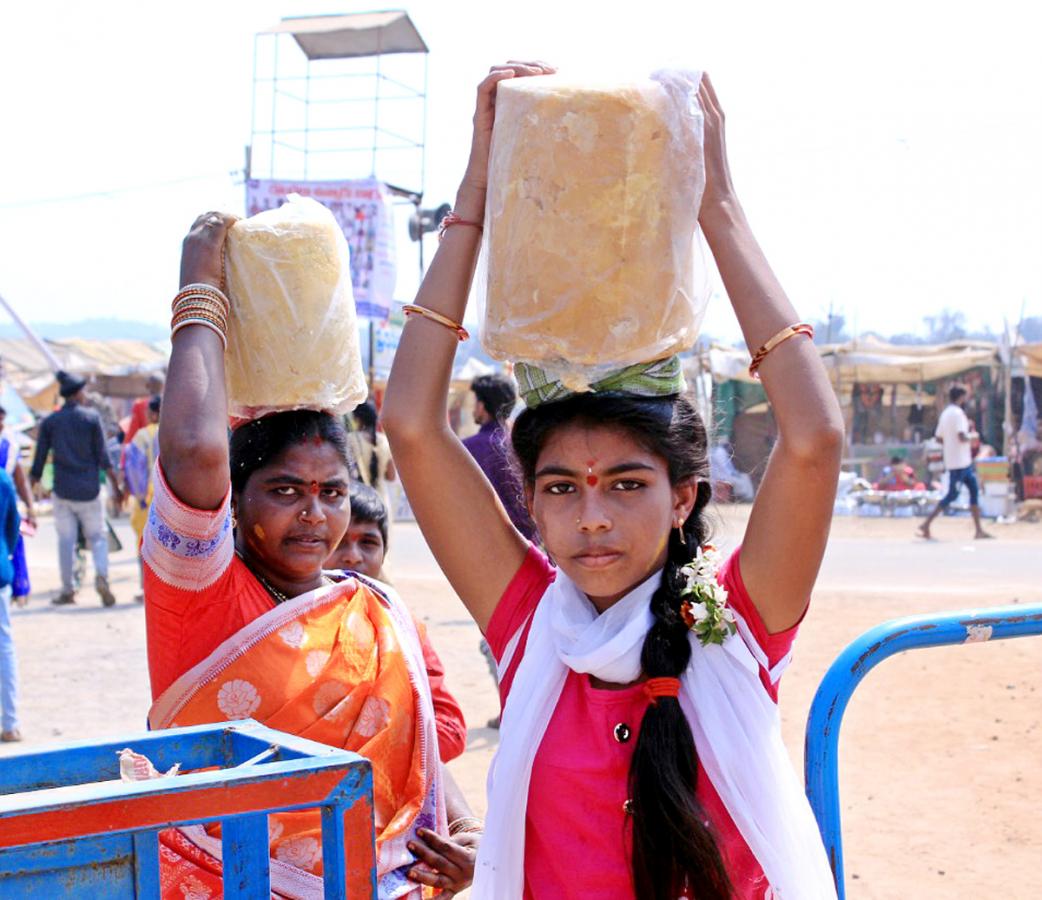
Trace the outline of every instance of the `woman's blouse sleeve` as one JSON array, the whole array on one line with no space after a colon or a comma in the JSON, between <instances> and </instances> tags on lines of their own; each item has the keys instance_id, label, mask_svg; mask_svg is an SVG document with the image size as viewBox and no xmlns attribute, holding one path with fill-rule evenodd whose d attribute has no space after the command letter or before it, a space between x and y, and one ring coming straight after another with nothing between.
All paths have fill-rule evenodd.
<instances>
[{"instance_id":1,"label":"woman's blouse sleeve","mask_svg":"<svg viewBox=\"0 0 1042 900\"><path fill-rule=\"evenodd\" d=\"M182 503L173 493L163 475L161 461L157 459L153 479L154 495L142 541L142 559L162 584L185 591L198 592L210 586L228 569L234 554L234 543L230 509L230 488L218 510L196 510Z\"/></svg>"}]
</instances>

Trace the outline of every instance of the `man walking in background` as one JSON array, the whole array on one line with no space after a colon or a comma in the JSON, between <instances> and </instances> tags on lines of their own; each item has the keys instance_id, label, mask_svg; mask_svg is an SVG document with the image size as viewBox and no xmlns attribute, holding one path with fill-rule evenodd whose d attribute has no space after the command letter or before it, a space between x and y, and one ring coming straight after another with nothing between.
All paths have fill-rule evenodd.
<instances>
[{"instance_id":1,"label":"man walking in background","mask_svg":"<svg viewBox=\"0 0 1042 900\"><path fill-rule=\"evenodd\" d=\"M41 479L48 456L53 454L54 482L54 513L62 587L61 592L52 602L58 606L74 603L73 565L78 526L82 528L85 539L92 552L95 571L95 587L103 604L108 607L116 603L108 582L108 544L100 487L100 473L105 472L117 503L122 501L119 484L106 450L104 433L98 413L84 406L86 379L58 371L59 391L66 404L41 422L30 480L34 485Z\"/></svg>"},{"instance_id":2,"label":"man walking in background","mask_svg":"<svg viewBox=\"0 0 1042 900\"><path fill-rule=\"evenodd\" d=\"M956 384L949 389L950 404L941 412L935 434L942 443L944 466L948 474L948 491L918 530L919 535L926 539L932 539L930 527L935 518L955 500L962 485L966 485L970 498L970 509L974 522L976 539L984 539L993 537L982 529L979 505L979 489L973 466L972 441L974 430L963 408L969 395L966 388Z\"/></svg>"}]
</instances>

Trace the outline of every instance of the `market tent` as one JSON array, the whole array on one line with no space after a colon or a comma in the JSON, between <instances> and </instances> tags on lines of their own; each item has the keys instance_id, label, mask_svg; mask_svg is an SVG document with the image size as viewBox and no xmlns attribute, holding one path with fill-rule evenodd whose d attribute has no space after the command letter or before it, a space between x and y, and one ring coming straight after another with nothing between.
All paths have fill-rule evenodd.
<instances>
[{"instance_id":1,"label":"market tent","mask_svg":"<svg viewBox=\"0 0 1042 900\"><path fill-rule=\"evenodd\" d=\"M997 345L989 341L957 341L935 345L894 345L869 336L843 344L822 348L822 359L828 369L844 382L854 382L884 384L913 384L930 382L954 376L980 366L989 366L998 362Z\"/></svg>"},{"instance_id":2,"label":"market tent","mask_svg":"<svg viewBox=\"0 0 1042 900\"><path fill-rule=\"evenodd\" d=\"M1034 377L1042 377L1042 342L1037 344L1021 345L1016 351L1024 360L1027 374Z\"/></svg>"},{"instance_id":3,"label":"market tent","mask_svg":"<svg viewBox=\"0 0 1042 900\"><path fill-rule=\"evenodd\" d=\"M144 394L149 376L165 371L169 354L169 344L130 340L107 340L70 339L61 341L44 341L63 369L72 373L90 377L93 388L109 397L134 397ZM57 398L57 385L47 360L33 344L23 339L0 339L0 361L3 381L12 386L31 408L41 412L52 410Z\"/></svg>"},{"instance_id":4,"label":"market tent","mask_svg":"<svg viewBox=\"0 0 1042 900\"><path fill-rule=\"evenodd\" d=\"M870 336L841 344L819 345L818 350L834 382L852 383L899 384L909 385L930 382L959 374L979 366L988 366L997 362L997 344L986 341L959 341L936 345L894 345ZM713 344L708 351L708 363L715 381L735 380L747 382L756 381L748 373L750 358L746 351ZM1039 345L1038 365L1042 368L1042 345Z\"/></svg>"}]
</instances>

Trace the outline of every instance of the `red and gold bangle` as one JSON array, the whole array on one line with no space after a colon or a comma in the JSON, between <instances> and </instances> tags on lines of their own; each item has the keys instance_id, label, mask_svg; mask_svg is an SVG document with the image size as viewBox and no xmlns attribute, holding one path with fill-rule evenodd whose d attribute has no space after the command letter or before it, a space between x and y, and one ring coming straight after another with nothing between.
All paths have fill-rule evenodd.
<instances>
[{"instance_id":1,"label":"red and gold bangle","mask_svg":"<svg viewBox=\"0 0 1042 900\"><path fill-rule=\"evenodd\" d=\"M213 285L204 283L191 283L180 288L175 299L179 299L181 295L194 292L199 293L208 293L212 294L226 304L229 303L228 299L221 289Z\"/></svg>"},{"instance_id":2,"label":"red and gold bangle","mask_svg":"<svg viewBox=\"0 0 1042 900\"><path fill-rule=\"evenodd\" d=\"M220 322L215 321L211 318L203 316L191 316L182 318L172 323L171 328L171 339L179 330L188 325L204 325L219 334L225 347L227 346L227 332Z\"/></svg>"},{"instance_id":3,"label":"red and gold bangle","mask_svg":"<svg viewBox=\"0 0 1042 900\"><path fill-rule=\"evenodd\" d=\"M403 313L407 318L416 315L436 323L454 332L460 342L466 341L469 337L469 332L463 326L444 315L428 308L412 304L403 305Z\"/></svg>"},{"instance_id":4,"label":"red and gold bangle","mask_svg":"<svg viewBox=\"0 0 1042 900\"><path fill-rule=\"evenodd\" d=\"M190 310L204 312L227 321L228 315L228 310L218 302L210 298L199 296L188 296L176 302L173 307L172 312L175 316Z\"/></svg>"},{"instance_id":5,"label":"red and gold bangle","mask_svg":"<svg viewBox=\"0 0 1042 900\"><path fill-rule=\"evenodd\" d=\"M209 305L205 305L198 303L187 303L179 306L172 316L172 324L180 319L195 316L199 316L212 319L223 327L227 328L227 316L220 309Z\"/></svg>"},{"instance_id":6,"label":"red and gold bangle","mask_svg":"<svg viewBox=\"0 0 1042 900\"><path fill-rule=\"evenodd\" d=\"M176 310L178 305L188 300L205 299L221 307L226 315L230 309L230 303L228 299L220 290L209 285L201 284L192 284L182 288L175 297L172 303L172 309Z\"/></svg>"},{"instance_id":7,"label":"red and gold bangle","mask_svg":"<svg viewBox=\"0 0 1042 900\"><path fill-rule=\"evenodd\" d=\"M446 231L454 225L465 225L477 228L479 231L483 231L483 223L463 218L454 212L450 211L442 220L439 226L439 242L444 236Z\"/></svg>"},{"instance_id":8,"label":"red and gold bangle","mask_svg":"<svg viewBox=\"0 0 1042 900\"><path fill-rule=\"evenodd\" d=\"M197 313L191 309L186 312L179 315L170 320L170 330L172 334L184 322L193 322L200 321L207 322L222 330L226 335L228 332L228 327L224 320L215 316L211 316L205 313Z\"/></svg>"},{"instance_id":9,"label":"red and gold bangle","mask_svg":"<svg viewBox=\"0 0 1042 900\"><path fill-rule=\"evenodd\" d=\"M218 324L209 319L197 317L182 319L174 325L171 330L171 339L181 329L189 325L199 325L208 328L217 334L221 340L223 348L227 350L227 338L225 333Z\"/></svg>"},{"instance_id":10,"label":"red and gold bangle","mask_svg":"<svg viewBox=\"0 0 1042 900\"><path fill-rule=\"evenodd\" d=\"M805 335L813 339L814 329L810 323L798 323L786 327L778 332L760 347L753 356L749 368L749 375L758 378L757 370L770 352L787 340L797 335Z\"/></svg>"}]
</instances>

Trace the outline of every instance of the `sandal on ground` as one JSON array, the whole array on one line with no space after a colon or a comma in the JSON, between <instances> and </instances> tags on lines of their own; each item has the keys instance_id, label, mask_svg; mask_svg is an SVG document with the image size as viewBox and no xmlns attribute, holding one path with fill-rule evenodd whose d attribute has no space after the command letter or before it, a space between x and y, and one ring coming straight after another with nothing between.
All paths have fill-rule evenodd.
<instances>
[{"instance_id":1,"label":"sandal on ground","mask_svg":"<svg viewBox=\"0 0 1042 900\"><path fill-rule=\"evenodd\" d=\"M107 579L103 576L97 575L95 579L95 587L104 607L110 607L115 604L116 599L109 586Z\"/></svg>"}]
</instances>

